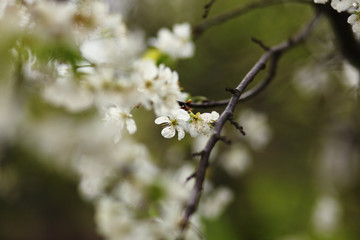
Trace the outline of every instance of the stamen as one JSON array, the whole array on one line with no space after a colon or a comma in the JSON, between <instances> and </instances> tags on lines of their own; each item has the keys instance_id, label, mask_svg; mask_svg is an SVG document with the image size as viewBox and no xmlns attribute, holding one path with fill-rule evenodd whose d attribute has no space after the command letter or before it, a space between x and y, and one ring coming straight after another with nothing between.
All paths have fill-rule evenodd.
<instances>
[{"instance_id":1,"label":"stamen","mask_svg":"<svg viewBox=\"0 0 360 240\"><path fill-rule=\"evenodd\" d=\"M162 123L159 125L163 128L167 128L165 127L171 126L171 123L165 122L163 123Z\"/></svg>"}]
</instances>

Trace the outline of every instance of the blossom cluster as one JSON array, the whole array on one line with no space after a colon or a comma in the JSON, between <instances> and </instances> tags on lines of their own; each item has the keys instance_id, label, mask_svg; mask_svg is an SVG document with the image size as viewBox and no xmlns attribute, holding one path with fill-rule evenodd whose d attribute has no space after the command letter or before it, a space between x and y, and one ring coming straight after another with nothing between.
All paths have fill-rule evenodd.
<instances>
[{"instance_id":1,"label":"blossom cluster","mask_svg":"<svg viewBox=\"0 0 360 240\"><path fill-rule=\"evenodd\" d=\"M348 19L348 23L352 25L353 32L360 33L360 15L359 17L360 11L360 1L358 0L331 0L331 7L340 12L348 11L352 13ZM324 4L330 1L328 0L314 0L315 3L320 4Z\"/></svg>"},{"instance_id":2,"label":"blossom cluster","mask_svg":"<svg viewBox=\"0 0 360 240\"><path fill-rule=\"evenodd\" d=\"M200 134L209 135L216 121L219 117L219 115L215 110L210 113L200 113L194 114L191 112L190 114L186 111L182 109L178 109L171 113L167 116L162 116L155 119L155 123L164 127L160 134L166 138L171 138L175 136L176 130L178 133L178 141L185 137L185 131L189 132L192 137L196 137Z\"/></svg>"},{"instance_id":3,"label":"blossom cluster","mask_svg":"<svg viewBox=\"0 0 360 240\"><path fill-rule=\"evenodd\" d=\"M135 111L140 108L151 111L156 115L155 123L163 126L162 135L167 138L173 137L178 131L178 140L182 139L187 131L192 137L210 134L219 115L216 111L209 113L193 113L180 108L177 101L186 101L187 94L181 91L179 74L160 61L145 54L149 47L169 56L174 60L192 57L195 49L191 39L191 27L186 23L174 25L173 30L161 29L156 37L146 43L143 32L129 30L120 14L111 13L108 5L99 0L67 1L63 2L40 0L24 1L6 0L0 2L0 28L5 37L1 39L0 49L7 71L0 78L0 142L15 139L46 156L47 164L77 175L81 194L95 205L97 229L106 239L174 239L179 231L178 225L185 204L189 197L192 182L184 183L194 170L194 165L174 162L161 163L162 169L152 158L148 148L135 140L134 135L138 129ZM192 219L192 224L197 229L203 229L202 218L217 218L232 198L232 192L225 187L215 188L207 179L204 192L204 205ZM187 231L187 239L200 239L198 232ZM41 114L32 113L31 107L39 109Z\"/></svg>"}]
</instances>

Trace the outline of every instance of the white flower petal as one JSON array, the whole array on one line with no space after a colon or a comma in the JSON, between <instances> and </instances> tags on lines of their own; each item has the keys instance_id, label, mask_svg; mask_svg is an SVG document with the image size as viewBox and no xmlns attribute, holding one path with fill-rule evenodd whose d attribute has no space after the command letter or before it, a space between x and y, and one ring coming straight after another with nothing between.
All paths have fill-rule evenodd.
<instances>
[{"instance_id":1,"label":"white flower petal","mask_svg":"<svg viewBox=\"0 0 360 240\"><path fill-rule=\"evenodd\" d=\"M163 117L159 117L155 119L155 124L159 124L158 125L165 123L170 123L171 122L169 118L167 117L161 116Z\"/></svg>"},{"instance_id":2,"label":"white flower petal","mask_svg":"<svg viewBox=\"0 0 360 240\"><path fill-rule=\"evenodd\" d=\"M213 122L214 121L218 120L219 116L219 113L215 111L213 111L211 112L212 118Z\"/></svg>"},{"instance_id":3,"label":"white flower petal","mask_svg":"<svg viewBox=\"0 0 360 240\"><path fill-rule=\"evenodd\" d=\"M126 125L127 131L131 134L135 133L137 129L136 124L134 120L130 118L129 117L126 121Z\"/></svg>"},{"instance_id":4,"label":"white flower petal","mask_svg":"<svg viewBox=\"0 0 360 240\"><path fill-rule=\"evenodd\" d=\"M209 113L204 113L200 115L201 117L200 118L206 122L211 122L212 120L212 115Z\"/></svg>"},{"instance_id":5,"label":"white flower petal","mask_svg":"<svg viewBox=\"0 0 360 240\"><path fill-rule=\"evenodd\" d=\"M179 120L188 121L190 118L190 116L187 111L186 111L182 109L179 109L174 112L174 117Z\"/></svg>"},{"instance_id":6,"label":"white flower petal","mask_svg":"<svg viewBox=\"0 0 360 240\"><path fill-rule=\"evenodd\" d=\"M183 39L189 39L191 35L191 28L190 24L186 23L182 23L184 24L175 24L173 28L174 34L179 37Z\"/></svg>"},{"instance_id":7,"label":"white flower petal","mask_svg":"<svg viewBox=\"0 0 360 240\"><path fill-rule=\"evenodd\" d=\"M190 126L189 124L188 132L190 133L191 137L196 137L198 136L200 131L199 130L197 125L195 124L191 124Z\"/></svg>"},{"instance_id":8,"label":"white flower petal","mask_svg":"<svg viewBox=\"0 0 360 240\"><path fill-rule=\"evenodd\" d=\"M185 135L185 131L181 128L180 127L176 127L176 128L178 132L178 140L179 140L183 139Z\"/></svg>"},{"instance_id":9,"label":"white flower petal","mask_svg":"<svg viewBox=\"0 0 360 240\"><path fill-rule=\"evenodd\" d=\"M165 138L171 138L175 136L175 130L173 126L168 126L170 127L165 127L161 132L162 136Z\"/></svg>"}]
</instances>

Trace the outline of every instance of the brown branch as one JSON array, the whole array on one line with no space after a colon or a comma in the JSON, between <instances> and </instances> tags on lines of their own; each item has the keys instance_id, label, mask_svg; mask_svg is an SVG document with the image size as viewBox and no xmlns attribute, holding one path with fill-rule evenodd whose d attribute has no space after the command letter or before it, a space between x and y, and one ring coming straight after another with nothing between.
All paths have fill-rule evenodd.
<instances>
[{"instance_id":1,"label":"brown branch","mask_svg":"<svg viewBox=\"0 0 360 240\"><path fill-rule=\"evenodd\" d=\"M209 165L209 157L217 141L221 140L221 131L225 124L232 115L239 101L238 94L234 94L229 101L225 109L220 116L216 123L212 134L202 152L201 159L196 170L196 180L182 220L181 225L182 234L183 235L189 224L190 219L196 210L200 200L207 169ZM235 89L236 93L242 94L248 85L252 82L255 77L264 67L269 60L272 59L278 60L281 55L286 51L300 44L310 33L318 19L318 13L316 16L294 37L278 45L272 47L262 55L258 61L246 75ZM182 236L179 238L182 239Z\"/></svg>"},{"instance_id":2,"label":"brown branch","mask_svg":"<svg viewBox=\"0 0 360 240\"><path fill-rule=\"evenodd\" d=\"M269 50L269 47L267 46L261 41L260 40L253 37L250 39L255 43L259 45L262 49L266 51Z\"/></svg>"},{"instance_id":3,"label":"brown branch","mask_svg":"<svg viewBox=\"0 0 360 240\"><path fill-rule=\"evenodd\" d=\"M238 100L239 102L243 102L248 100L258 95L261 91L265 89L275 76L276 74L277 65L278 61L278 56L274 56L272 57L271 57L269 66L267 74L263 80L257 86L241 95ZM200 103L184 102L179 102L180 105L192 108L207 108L222 107L226 106L229 102L229 99L223 99L225 100L213 101L208 101Z\"/></svg>"},{"instance_id":4,"label":"brown branch","mask_svg":"<svg viewBox=\"0 0 360 240\"><path fill-rule=\"evenodd\" d=\"M211 8L215 2L217 0L211 0L204 6L204 10L203 17L204 19L207 18L207 17L209 13Z\"/></svg>"},{"instance_id":5,"label":"brown branch","mask_svg":"<svg viewBox=\"0 0 360 240\"><path fill-rule=\"evenodd\" d=\"M214 26L228 21L256 9L264 8L270 6L285 3L295 2L306 3L313 3L313 1L307 0L261 0L261 1L253 3L248 4L232 10L230 11L208 19L195 26L193 30L193 38L195 39L201 36L205 31Z\"/></svg>"}]
</instances>

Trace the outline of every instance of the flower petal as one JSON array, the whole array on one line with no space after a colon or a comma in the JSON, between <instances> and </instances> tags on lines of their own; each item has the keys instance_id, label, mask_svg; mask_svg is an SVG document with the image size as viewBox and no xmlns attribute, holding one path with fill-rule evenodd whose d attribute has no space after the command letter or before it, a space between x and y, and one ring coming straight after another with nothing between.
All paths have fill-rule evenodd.
<instances>
[{"instance_id":1,"label":"flower petal","mask_svg":"<svg viewBox=\"0 0 360 240\"><path fill-rule=\"evenodd\" d=\"M187 111L186 111L182 109L179 109L174 112L174 117L179 120L188 121L190 118L190 116Z\"/></svg>"},{"instance_id":2,"label":"flower petal","mask_svg":"<svg viewBox=\"0 0 360 240\"><path fill-rule=\"evenodd\" d=\"M219 113L215 111L213 111L211 112L212 118L213 122L214 121L218 120L219 116Z\"/></svg>"},{"instance_id":3,"label":"flower petal","mask_svg":"<svg viewBox=\"0 0 360 240\"><path fill-rule=\"evenodd\" d=\"M170 123L171 122L169 118L167 117L161 116L163 117L159 117L155 119L155 124L158 124L159 125L163 123Z\"/></svg>"},{"instance_id":4,"label":"flower petal","mask_svg":"<svg viewBox=\"0 0 360 240\"><path fill-rule=\"evenodd\" d=\"M171 138L175 136L175 130L173 126L168 126L170 127L165 127L161 132L162 136L165 138Z\"/></svg>"},{"instance_id":5,"label":"flower petal","mask_svg":"<svg viewBox=\"0 0 360 240\"><path fill-rule=\"evenodd\" d=\"M185 135L185 131L181 128L180 127L176 127L176 128L178 132L178 140L179 140L183 139Z\"/></svg>"},{"instance_id":6,"label":"flower petal","mask_svg":"<svg viewBox=\"0 0 360 240\"><path fill-rule=\"evenodd\" d=\"M127 131L131 134L135 133L137 129L136 124L134 120L130 118L129 117L126 121L126 125Z\"/></svg>"}]
</instances>

